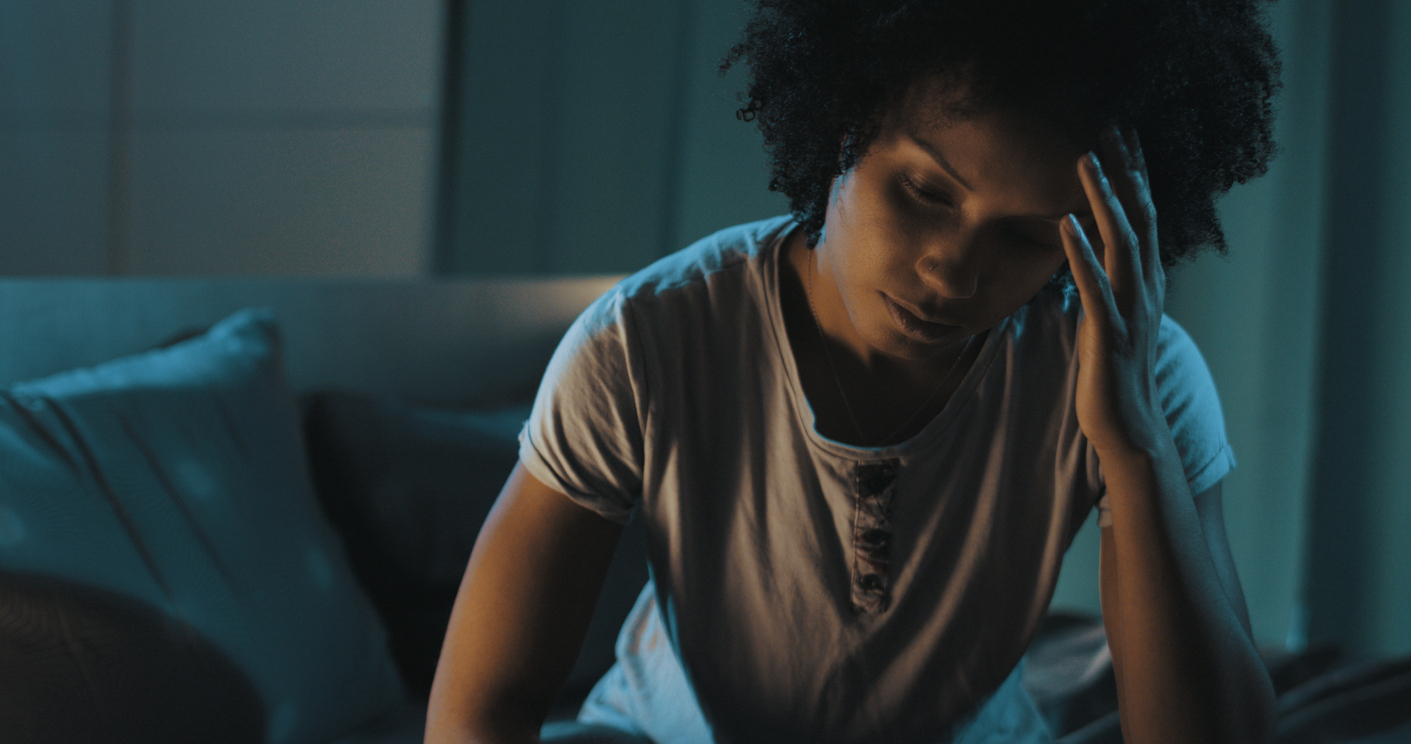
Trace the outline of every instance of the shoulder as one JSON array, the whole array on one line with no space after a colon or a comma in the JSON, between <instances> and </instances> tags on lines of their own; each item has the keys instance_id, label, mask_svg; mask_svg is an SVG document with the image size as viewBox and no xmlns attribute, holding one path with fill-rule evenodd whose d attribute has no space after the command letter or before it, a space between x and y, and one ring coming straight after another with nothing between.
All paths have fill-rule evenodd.
<instances>
[{"instance_id":1,"label":"shoulder","mask_svg":"<svg viewBox=\"0 0 1411 744\"><path fill-rule=\"evenodd\" d=\"M1227 438L1222 409L1214 379L1194 340L1176 321L1164 315L1159 332L1155 376L1163 410L1178 449L1182 454L1187 477L1193 493L1201 493L1217 483L1235 467L1235 458Z\"/></svg>"},{"instance_id":2,"label":"shoulder","mask_svg":"<svg viewBox=\"0 0 1411 744\"><path fill-rule=\"evenodd\" d=\"M1171 317L1163 315L1158 333L1155 375L1168 418L1194 412L1219 422L1223 439L1223 419L1213 377L1193 338ZM1058 361L1071 364L1075 359L1077 343L1077 331L1082 315L1081 301L1077 291L1046 290L1013 318L1014 333L1023 339L1024 345L1040 348L1043 354L1056 357Z\"/></svg>"},{"instance_id":3,"label":"shoulder","mask_svg":"<svg viewBox=\"0 0 1411 744\"><path fill-rule=\"evenodd\" d=\"M711 282L757 274L768 257L777 238L793 224L793 220L786 215L726 228L703 238L683 249L660 259L625 279L613 290L627 300L638 301L700 288Z\"/></svg>"},{"instance_id":4,"label":"shoulder","mask_svg":"<svg viewBox=\"0 0 1411 744\"><path fill-rule=\"evenodd\" d=\"M1159 338L1155 377L1168 423L1179 448L1187 454L1187 474L1194 492L1199 493L1218 482L1236 463L1227 439L1222 409L1214 379L1195 342L1177 322L1168 317L1163 317Z\"/></svg>"},{"instance_id":5,"label":"shoulder","mask_svg":"<svg viewBox=\"0 0 1411 744\"><path fill-rule=\"evenodd\" d=\"M589 306L569 333L580 340L604 335L634 345L640 335L668 336L681 330L745 312L761 312L768 293L770 260L779 238L795 224L789 216L783 216L725 228L628 276Z\"/></svg>"},{"instance_id":6,"label":"shoulder","mask_svg":"<svg viewBox=\"0 0 1411 744\"><path fill-rule=\"evenodd\" d=\"M720 327L714 320L753 308L758 313L764 299L769 260L779 237L796 224L789 216L782 216L723 229L657 261L622 280L591 304L577 319L560 345L560 363L572 355L628 357L657 338L676 340L685 329L698 326Z\"/></svg>"},{"instance_id":7,"label":"shoulder","mask_svg":"<svg viewBox=\"0 0 1411 744\"><path fill-rule=\"evenodd\" d=\"M1021 346L1041 349L1046 353L1068 358L1076 351L1077 330L1082 317L1081 300L1076 290L1045 288L1042 292L1008 319L1010 332ZM1175 320L1163 314L1158 336L1157 376L1159 381L1166 377L1169 384L1214 388L1205 362L1194 340Z\"/></svg>"},{"instance_id":8,"label":"shoulder","mask_svg":"<svg viewBox=\"0 0 1411 744\"><path fill-rule=\"evenodd\" d=\"M1177 322L1168 316L1163 316L1158 337L1158 354L1155 373L1158 386L1165 398L1181 401L1183 405L1190 405L1193 399L1215 416L1222 418L1218 396L1213 378L1206 363L1195 342Z\"/></svg>"},{"instance_id":9,"label":"shoulder","mask_svg":"<svg viewBox=\"0 0 1411 744\"><path fill-rule=\"evenodd\" d=\"M1158 334L1157 353L1154 373L1163 412L1182 457L1188 479L1194 491L1199 492L1214 484L1234 467L1235 460L1227 439L1222 410L1214 379L1195 341L1177 322L1168 316L1163 316ZM1026 383L1041 386L1045 380L1061 381L1066 393L1070 391L1078 373L1077 330L1082 318L1081 303L1077 291L1046 290L1010 318L1011 357L1026 374ZM1063 399L1071 407L1071 396Z\"/></svg>"},{"instance_id":10,"label":"shoulder","mask_svg":"<svg viewBox=\"0 0 1411 744\"><path fill-rule=\"evenodd\" d=\"M521 457L536 478L612 520L623 522L639 495L643 467L650 442L647 423L656 400L679 401L680 395L672 395L684 374L670 374L700 361L727 358L719 350L739 347L720 343L746 325L729 316L731 309L754 313L753 291L761 285L774 237L793 223L785 217L722 230L624 279L586 308L566 333L548 365L522 438Z\"/></svg>"},{"instance_id":11,"label":"shoulder","mask_svg":"<svg viewBox=\"0 0 1411 744\"><path fill-rule=\"evenodd\" d=\"M1173 372L1192 372L1199 371L1205 378L1209 378L1208 368L1195 342L1183 327L1170 317L1163 314L1158 337L1158 378L1162 375L1163 366Z\"/></svg>"}]
</instances>

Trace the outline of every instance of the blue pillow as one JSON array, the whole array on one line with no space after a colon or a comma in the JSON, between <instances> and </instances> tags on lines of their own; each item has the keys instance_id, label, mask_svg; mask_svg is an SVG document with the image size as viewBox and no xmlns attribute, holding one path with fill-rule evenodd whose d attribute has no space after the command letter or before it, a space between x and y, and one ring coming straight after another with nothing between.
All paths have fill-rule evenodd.
<instances>
[{"instance_id":1,"label":"blue pillow","mask_svg":"<svg viewBox=\"0 0 1411 744\"><path fill-rule=\"evenodd\" d=\"M402 713L408 702L375 612L350 569L337 536L320 511L306 468L295 401L283 379L276 328L269 312L245 310L227 318L202 335L169 347L0 389L0 570L57 577L134 597L196 628L248 675L264 702L270 743L327 741Z\"/></svg>"}]
</instances>

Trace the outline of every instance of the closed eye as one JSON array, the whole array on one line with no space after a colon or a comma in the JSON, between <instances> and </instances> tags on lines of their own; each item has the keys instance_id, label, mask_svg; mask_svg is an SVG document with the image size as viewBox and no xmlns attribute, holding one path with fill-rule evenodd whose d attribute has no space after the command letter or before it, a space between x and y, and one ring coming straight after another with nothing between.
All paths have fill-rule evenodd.
<instances>
[{"instance_id":1,"label":"closed eye","mask_svg":"<svg viewBox=\"0 0 1411 744\"><path fill-rule=\"evenodd\" d=\"M918 201L929 206L954 206L949 198L941 191L922 185L905 174L900 174L899 181L910 195Z\"/></svg>"}]
</instances>

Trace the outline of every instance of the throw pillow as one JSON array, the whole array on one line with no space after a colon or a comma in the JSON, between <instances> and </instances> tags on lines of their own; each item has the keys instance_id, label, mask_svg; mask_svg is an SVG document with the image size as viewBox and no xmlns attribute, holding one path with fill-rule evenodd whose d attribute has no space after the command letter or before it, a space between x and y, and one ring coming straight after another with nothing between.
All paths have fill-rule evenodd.
<instances>
[{"instance_id":1,"label":"throw pillow","mask_svg":"<svg viewBox=\"0 0 1411 744\"><path fill-rule=\"evenodd\" d=\"M423 699L429 692L455 596L480 527L518 459L518 434L529 413L529 406L459 410L427 406L339 391L320 391L303 397L305 435L315 484L328 515L345 540L353 567L369 590L388 629L391 646L410 692ZM582 653L565 688L562 708L573 707L614 661L614 639L647 578L644 538L639 519L625 529Z\"/></svg>"},{"instance_id":2,"label":"throw pillow","mask_svg":"<svg viewBox=\"0 0 1411 744\"><path fill-rule=\"evenodd\" d=\"M518 458L517 434L528 413L527 407L461 412L413 405L340 391L322 391L303 397L304 426L314 484L327 514L344 539L351 563L370 594L388 630L391 649L411 693L427 698L452 605L478 530Z\"/></svg>"},{"instance_id":3,"label":"throw pillow","mask_svg":"<svg viewBox=\"0 0 1411 744\"><path fill-rule=\"evenodd\" d=\"M295 402L283 379L275 324L267 311L242 311L212 327L207 333L175 345L0 390L0 569L66 580L133 597L198 630L251 679L266 707L267 739L274 744L328 740L403 712L406 699L376 614L349 567L339 541L315 499L305 463Z\"/></svg>"},{"instance_id":4,"label":"throw pillow","mask_svg":"<svg viewBox=\"0 0 1411 744\"><path fill-rule=\"evenodd\" d=\"M259 744L266 740L265 708L249 678L221 651L189 625L135 598L50 576L23 575L0 571L0 739L15 744L27 742L104 742L110 744Z\"/></svg>"}]
</instances>

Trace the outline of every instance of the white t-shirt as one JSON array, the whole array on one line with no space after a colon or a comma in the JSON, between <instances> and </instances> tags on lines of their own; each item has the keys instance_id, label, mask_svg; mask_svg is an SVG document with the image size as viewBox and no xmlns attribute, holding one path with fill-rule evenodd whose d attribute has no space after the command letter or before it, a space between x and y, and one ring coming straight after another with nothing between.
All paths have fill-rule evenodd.
<instances>
[{"instance_id":1,"label":"white t-shirt","mask_svg":"<svg viewBox=\"0 0 1411 744\"><path fill-rule=\"evenodd\" d=\"M645 522L652 583L619 641L620 665L604 684L638 700L609 702L636 728L659 742L936 742L962 722L1011 677L1048 605L1066 548L1103 493L1102 475L1073 410L1078 296L1048 290L992 329L967 375L941 412L911 440L881 448L854 447L820 436L799 380L779 301L779 247L795 223L783 217L724 230L629 277L590 306L567 333L550 364L522 438L521 458L533 476L607 518L625 522L635 508ZM1234 466L1214 386L1196 347L1173 321L1162 319L1156 377L1193 494L1213 486ZM663 676L624 686L623 666ZM671 673L679 676L693 710L668 693Z\"/></svg>"}]
</instances>

